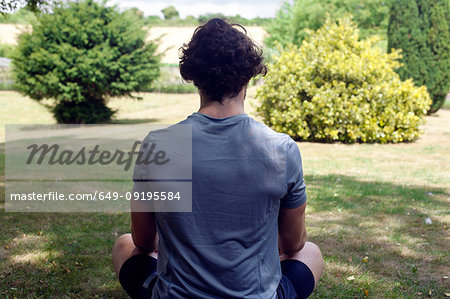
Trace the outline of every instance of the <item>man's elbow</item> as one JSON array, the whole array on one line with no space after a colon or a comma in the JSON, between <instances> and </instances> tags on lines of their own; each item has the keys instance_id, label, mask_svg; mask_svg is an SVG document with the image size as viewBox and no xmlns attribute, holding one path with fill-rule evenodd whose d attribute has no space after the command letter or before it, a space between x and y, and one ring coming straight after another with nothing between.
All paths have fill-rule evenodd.
<instances>
[{"instance_id":1,"label":"man's elbow","mask_svg":"<svg viewBox=\"0 0 450 299\"><path fill-rule=\"evenodd\" d=\"M306 241L306 230L299 239L290 246L283 248L283 252L286 256L291 257L293 257L294 256L304 248Z\"/></svg>"},{"instance_id":2,"label":"man's elbow","mask_svg":"<svg viewBox=\"0 0 450 299\"><path fill-rule=\"evenodd\" d=\"M153 238L138 238L132 229L132 236L133 242L135 246L142 254L146 254L155 251L157 248L157 237Z\"/></svg>"}]
</instances>

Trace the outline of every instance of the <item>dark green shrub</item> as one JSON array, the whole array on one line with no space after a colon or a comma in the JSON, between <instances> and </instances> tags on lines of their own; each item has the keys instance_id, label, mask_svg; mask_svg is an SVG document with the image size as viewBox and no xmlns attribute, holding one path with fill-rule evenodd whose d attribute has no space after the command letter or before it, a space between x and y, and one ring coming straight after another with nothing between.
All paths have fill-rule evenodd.
<instances>
[{"instance_id":1,"label":"dark green shrub","mask_svg":"<svg viewBox=\"0 0 450 299\"><path fill-rule=\"evenodd\" d=\"M52 14L43 14L34 25L31 33L20 34L17 50L13 56L13 71L17 89L22 93L38 101L45 98L54 98L53 114L59 122L72 123L95 123L108 121L114 112L106 107L107 98L117 96L128 96L133 97L132 92L141 90L159 76L159 57L155 56L156 44L144 42L146 32L142 29L140 21L128 13L120 13L112 7L105 7L93 1L71 2L54 8Z\"/></svg>"},{"instance_id":2,"label":"dark green shrub","mask_svg":"<svg viewBox=\"0 0 450 299\"><path fill-rule=\"evenodd\" d=\"M433 113L440 109L444 102L450 86L450 10L448 0L393 0L391 8L388 32L388 49L394 48L398 49L402 49L402 60L403 66L397 70L402 79L413 78L416 85L425 85L433 101L429 113Z\"/></svg>"},{"instance_id":3,"label":"dark green shrub","mask_svg":"<svg viewBox=\"0 0 450 299\"><path fill-rule=\"evenodd\" d=\"M373 45L378 41L375 37L365 40L359 40L358 30L349 18L340 20L337 24L329 19L318 31L314 32L302 43L301 47L292 46L274 58L274 63L269 66L269 72L262 87L257 90L257 97L262 104L256 110L263 118L265 123L277 131L286 133L298 140L329 142L339 141L348 143L359 142L397 142L414 140L420 133L419 127L431 102L425 87L415 87L412 80L401 81L394 68L399 66L397 60L399 55L397 51L387 54Z\"/></svg>"},{"instance_id":4,"label":"dark green shrub","mask_svg":"<svg viewBox=\"0 0 450 299\"><path fill-rule=\"evenodd\" d=\"M93 101L81 102L81 103L73 101L69 102L65 101L61 101L54 106L51 111L52 111L58 123L103 123L109 121L115 112L105 105L100 101Z\"/></svg>"}]
</instances>

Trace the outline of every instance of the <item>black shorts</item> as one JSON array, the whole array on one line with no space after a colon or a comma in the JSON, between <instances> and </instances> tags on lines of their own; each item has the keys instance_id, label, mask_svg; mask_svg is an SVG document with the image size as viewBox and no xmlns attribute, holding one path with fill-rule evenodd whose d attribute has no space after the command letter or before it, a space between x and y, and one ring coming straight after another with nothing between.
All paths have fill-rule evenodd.
<instances>
[{"instance_id":1,"label":"black shorts","mask_svg":"<svg viewBox=\"0 0 450 299\"><path fill-rule=\"evenodd\" d=\"M122 286L131 298L151 298L151 293L157 278L157 260L147 255L135 255L128 259L121 267L119 275L119 280ZM285 260L281 262L282 276L280 283L277 290L277 299L307 298L313 291L315 284L313 275L310 269L303 262L295 260Z\"/></svg>"}]
</instances>

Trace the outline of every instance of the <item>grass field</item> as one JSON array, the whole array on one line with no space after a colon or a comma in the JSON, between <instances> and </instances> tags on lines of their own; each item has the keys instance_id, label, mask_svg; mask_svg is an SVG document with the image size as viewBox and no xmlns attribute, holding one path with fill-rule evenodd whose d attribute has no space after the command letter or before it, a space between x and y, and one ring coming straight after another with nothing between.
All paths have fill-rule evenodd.
<instances>
[{"instance_id":1,"label":"grass field","mask_svg":"<svg viewBox=\"0 0 450 299\"><path fill-rule=\"evenodd\" d=\"M323 276L312 298L444 298L450 291L448 278L450 269L448 249L450 244L449 232L450 174L450 110L443 109L435 115L427 117L423 136L413 143L380 145L376 144L333 144L299 143L303 158L305 178L308 189L308 205L307 214L308 238L321 247L326 264ZM111 262L111 248L118 235L129 231L129 215L121 213L108 214L94 213L62 214L50 213L6 213L2 210L0 214L0 298L61 297L117 298L126 297L113 273ZM109 106L119 109L115 123L174 123L198 109L197 95L144 94L144 101L112 99ZM44 107L13 92L0 92L1 137L4 141L4 123L53 123L52 117ZM4 144L0 144L1 203L0 208L4 207ZM250 104L254 91L250 90L246 109L251 116L254 110ZM424 222L429 217L433 224Z\"/></svg>"}]
</instances>

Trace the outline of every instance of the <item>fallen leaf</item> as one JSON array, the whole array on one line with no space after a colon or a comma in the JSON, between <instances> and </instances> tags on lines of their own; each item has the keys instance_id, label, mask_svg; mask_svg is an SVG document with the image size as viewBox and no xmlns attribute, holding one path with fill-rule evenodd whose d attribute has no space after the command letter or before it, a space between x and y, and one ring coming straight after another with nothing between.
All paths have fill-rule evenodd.
<instances>
[{"instance_id":1,"label":"fallen leaf","mask_svg":"<svg viewBox=\"0 0 450 299\"><path fill-rule=\"evenodd\" d=\"M364 288L363 290L366 297L370 296L369 295L369 291L368 290Z\"/></svg>"},{"instance_id":2,"label":"fallen leaf","mask_svg":"<svg viewBox=\"0 0 450 299\"><path fill-rule=\"evenodd\" d=\"M366 256L362 258L361 261L364 263L368 263L368 256Z\"/></svg>"},{"instance_id":3,"label":"fallen leaf","mask_svg":"<svg viewBox=\"0 0 450 299\"><path fill-rule=\"evenodd\" d=\"M348 281L353 281L355 278L353 275L346 278Z\"/></svg>"},{"instance_id":4,"label":"fallen leaf","mask_svg":"<svg viewBox=\"0 0 450 299\"><path fill-rule=\"evenodd\" d=\"M64 270L64 271L66 274L70 273L70 270L66 267Z\"/></svg>"},{"instance_id":5,"label":"fallen leaf","mask_svg":"<svg viewBox=\"0 0 450 299\"><path fill-rule=\"evenodd\" d=\"M433 290L430 289L428 293L430 297L431 295L432 297L432 294Z\"/></svg>"}]
</instances>

